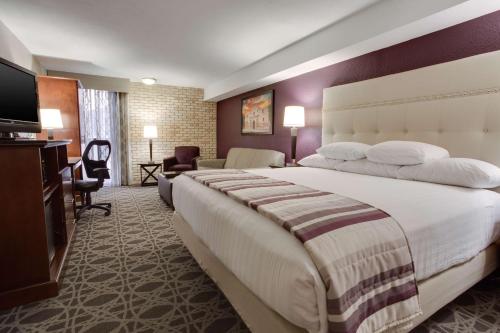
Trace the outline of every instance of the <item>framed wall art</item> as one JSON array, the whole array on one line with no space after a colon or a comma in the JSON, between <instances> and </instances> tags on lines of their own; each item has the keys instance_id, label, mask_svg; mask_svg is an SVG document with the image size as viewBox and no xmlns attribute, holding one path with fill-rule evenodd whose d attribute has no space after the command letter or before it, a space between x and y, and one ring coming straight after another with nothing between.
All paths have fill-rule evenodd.
<instances>
[{"instance_id":1,"label":"framed wall art","mask_svg":"<svg viewBox=\"0 0 500 333\"><path fill-rule=\"evenodd\" d=\"M259 94L242 99L241 116L241 134L246 135L273 135L274 93L273 89Z\"/></svg>"}]
</instances>

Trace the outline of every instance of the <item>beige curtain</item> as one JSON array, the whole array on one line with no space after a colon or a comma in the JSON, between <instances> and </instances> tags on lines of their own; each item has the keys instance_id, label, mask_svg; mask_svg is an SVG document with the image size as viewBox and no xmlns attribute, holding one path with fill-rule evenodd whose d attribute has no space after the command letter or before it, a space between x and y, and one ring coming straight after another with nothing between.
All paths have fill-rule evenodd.
<instances>
[{"instance_id":1,"label":"beige curtain","mask_svg":"<svg viewBox=\"0 0 500 333\"><path fill-rule=\"evenodd\" d=\"M128 93L119 93L120 132L120 143L121 157L120 161L121 165L121 185L129 185L128 145Z\"/></svg>"}]
</instances>

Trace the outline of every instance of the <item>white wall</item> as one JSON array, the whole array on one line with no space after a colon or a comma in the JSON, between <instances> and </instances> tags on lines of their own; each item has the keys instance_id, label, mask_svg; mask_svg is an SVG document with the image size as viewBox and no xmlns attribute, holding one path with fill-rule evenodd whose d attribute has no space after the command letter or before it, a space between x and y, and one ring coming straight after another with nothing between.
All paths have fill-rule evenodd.
<instances>
[{"instance_id":1,"label":"white wall","mask_svg":"<svg viewBox=\"0 0 500 333\"><path fill-rule=\"evenodd\" d=\"M18 65L31 70L39 74L45 74L45 71L36 60L28 49L24 45L5 25L1 20L0 23L0 57L12 62Z\"/></svg>"}]
</instances>

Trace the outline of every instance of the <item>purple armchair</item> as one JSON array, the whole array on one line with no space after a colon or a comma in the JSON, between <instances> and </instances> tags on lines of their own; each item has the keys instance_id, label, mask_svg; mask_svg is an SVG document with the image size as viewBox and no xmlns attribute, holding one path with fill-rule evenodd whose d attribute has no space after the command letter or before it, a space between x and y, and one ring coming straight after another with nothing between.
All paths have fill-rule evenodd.
<instances>
[{"instance_id":1,"label":"purple armchair","mask_svg":"<svg viewBox=\"0 0 500 333\"><path fill-rule=\"evenodd\" d=\"M180 172L184 171L195 170L197 169L197 160L200 155L200 151L199 147L195 146L179 146L175 148L174 156L170 157L164 159L163 164L163 171L176 171Z\"/></svg>"}]
</instances>

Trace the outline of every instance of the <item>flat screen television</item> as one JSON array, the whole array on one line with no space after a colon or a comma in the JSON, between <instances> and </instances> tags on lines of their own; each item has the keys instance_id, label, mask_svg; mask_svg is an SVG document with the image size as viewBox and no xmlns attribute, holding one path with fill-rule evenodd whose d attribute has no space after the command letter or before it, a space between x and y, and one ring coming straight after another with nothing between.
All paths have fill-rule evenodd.
<instances>
[{"instance_id":1,"label":"flat screen television","mask_svg":"<svg viewBox=\"0 0 500 333\"><path fill-rule=\"evenodd\" d=\"M24 132L37 133L41 132L41 125L39 111L39 106L37 88L36 74L30 71L4 59L0 58L0 133L19 132Z\"/></svg>"}]
</instances>

